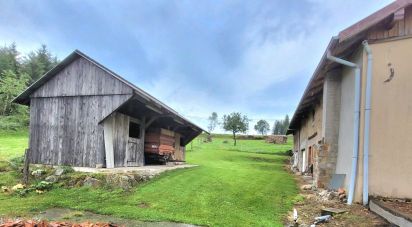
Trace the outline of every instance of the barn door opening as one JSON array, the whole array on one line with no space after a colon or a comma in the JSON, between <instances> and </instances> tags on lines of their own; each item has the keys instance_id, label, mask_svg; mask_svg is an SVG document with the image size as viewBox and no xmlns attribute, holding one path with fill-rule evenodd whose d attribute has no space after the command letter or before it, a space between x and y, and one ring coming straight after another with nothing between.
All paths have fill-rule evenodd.
<instances>
[{"instance_id":1,"label":"barn door opening","mask_svg":"<svg viewBox=\"0 0 412 227\"><path fill-rule=\"evenodd\" d=\"M144 155L143 146L144 141L141 138L141 129L142 129L140 124L132 121L130 121L129 124L129 135L127 147L126 152L126 166L142 166L143 164L144 157L142 156Z\"/></svg>"}]
</instances>

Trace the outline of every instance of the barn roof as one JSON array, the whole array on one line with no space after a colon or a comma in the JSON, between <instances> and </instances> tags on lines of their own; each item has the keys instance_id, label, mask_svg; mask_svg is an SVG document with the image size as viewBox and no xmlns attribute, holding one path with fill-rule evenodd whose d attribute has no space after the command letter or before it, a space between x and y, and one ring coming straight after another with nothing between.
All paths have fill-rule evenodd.
<instances>
[{"instance_id":1,"label":"barn roof","mask_svg":"<svg viewBox=\"0 0 412 227\"><path fill-rule=\"evenodd\" d=\"M90 57L78 50L75 50L67 57L56 66L46 73L39 79L31 85L29 87L13 100L13 102L25 105L30 105L30 95L56 75L67 66L77 59L79 58L83 58L87 60L96 66L122 82L131 88L134 92L134 94L140 97L149 103L154 105L159 108L167 114L188 125L193 128L200 133L205 130L193 123L189 120L181 115L170 107L127 80L122 77L99 63Z\"/></svg>"},{"instance_id":2,"label":"barn roof","mask_svg":"<svg viewBox=\"0 0 412 227\"><path fill-rule=\"evenodd\" d=\"M300 127L301 121L313 107L316 102L318 102L323 91L324 80L326 72L327 72L340 66L335 63L327 60L326 56L328 52L336 56L345 57L351 54L367 36L367 31L378 24L383 23L389 18L393 18L396 13L412 4L412 0L397 0L347 28L341 31L338 36L332 37L326 49L303 94L292 118L290 124L287 134L291 134Z\"/></svg>"}]
</instances>

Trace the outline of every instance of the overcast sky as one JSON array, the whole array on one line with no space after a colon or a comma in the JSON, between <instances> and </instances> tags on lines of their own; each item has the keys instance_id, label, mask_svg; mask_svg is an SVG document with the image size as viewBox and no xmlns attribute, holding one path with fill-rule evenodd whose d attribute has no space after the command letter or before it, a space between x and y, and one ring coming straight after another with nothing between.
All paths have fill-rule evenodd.
<instances>
[{"instance_id":1,"label":"overcast sky","mask_svg":"<svg viewBox=\"0 0 412 227\"><path fill-rule=\"evenodd\" d=\"M275 119L281 119L286 114L292 115L307 83L321 57L330 39L340 31L391 2L387 0L298 0L238 1L210 0L174 1L170 0L158 1L125 1L78 0L68 1L40 1L0 0L0 40L5 46L15 41L20 51L25 52L38 48L41 44L45 44L62 60L75 49L80 50L164 102L202 127L207 128L207 118L214 110L220 117L231 112L240 112L252 119L249 133L254 133L253 126L258 119L265 119L272 125Z\"/></svg>"}]
</instances>

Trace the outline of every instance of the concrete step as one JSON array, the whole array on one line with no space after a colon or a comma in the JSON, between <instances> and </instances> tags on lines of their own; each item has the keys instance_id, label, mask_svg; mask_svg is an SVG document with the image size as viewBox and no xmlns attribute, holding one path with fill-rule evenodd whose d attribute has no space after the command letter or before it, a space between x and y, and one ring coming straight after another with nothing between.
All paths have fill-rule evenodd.
<instances>
[{"instance_id":1,"label":"concrete step","mask_svg":"<svg viewBox=\"0 0 412 227\"><path fill-rule=\"evenodd\" d=\"M378 200L371 200L369 204L369 206L370 210L385 219L389 222L395 225L403 227L412 227L412 220L407 216L397 211L391 207L387 206L385 206L384 202L382 202Z\"/></svg>"}]
</instances>

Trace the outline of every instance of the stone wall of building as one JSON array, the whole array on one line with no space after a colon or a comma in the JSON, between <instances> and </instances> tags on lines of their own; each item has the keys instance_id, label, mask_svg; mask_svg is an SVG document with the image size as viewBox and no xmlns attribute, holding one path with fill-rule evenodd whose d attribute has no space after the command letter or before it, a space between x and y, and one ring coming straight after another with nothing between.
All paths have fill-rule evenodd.
<instances>
[{"instance_id":1,"label":"stone wall of building","mask_svg":"<svg viewBox=\"0 0 412 227\"><path fill-rule=\"evenodd\" d=\"M327 73L324 84L323 95L323 105L322 113L323 111L322 126L322 139L318 145L316 152L316 159L314 167L314 185L323 188L327 186L332 176L335 172L338 152L340 112L341 107L340 103L341 97L341 70L334 70Z\"/></svg>"}]
</instances>

